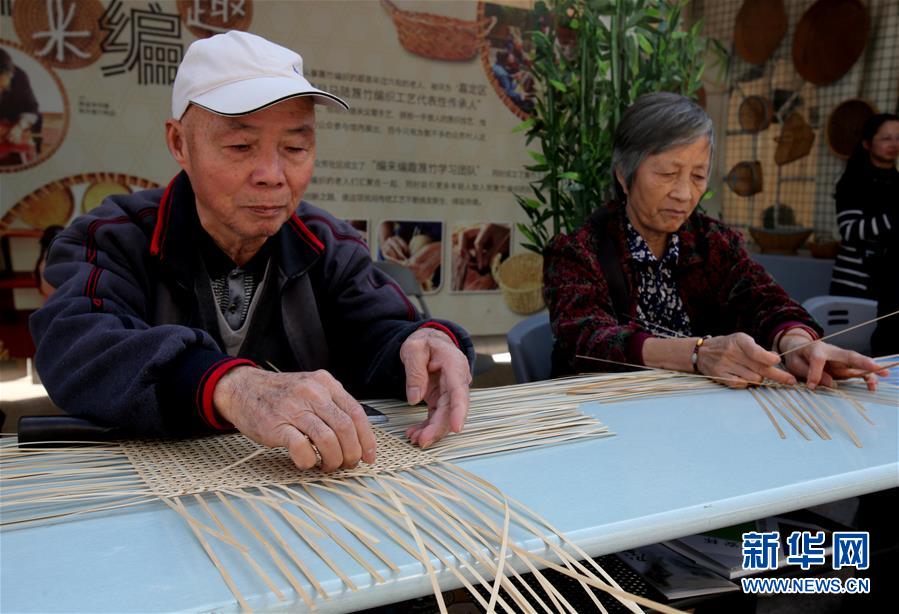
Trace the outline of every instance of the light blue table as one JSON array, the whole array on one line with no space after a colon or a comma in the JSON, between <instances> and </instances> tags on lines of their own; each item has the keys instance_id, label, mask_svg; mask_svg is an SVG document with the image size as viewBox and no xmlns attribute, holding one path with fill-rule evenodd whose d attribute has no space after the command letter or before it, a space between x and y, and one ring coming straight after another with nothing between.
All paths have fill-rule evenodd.
<instances>
[{"instance_id":1,"label":"light blue table","mask_svg":"<svg viewBox=\"0 0 899 614\"><path fill-rule=\"evenodd\" d=\"M899 486L899 425L896 407L870 404L869 414L878 425L872 428L853 412L844 413L865 446L859 450L836 428L833 440L805 440L791 430L783 441L748 393L721 389L710 393L607 405L585 404L583 408L611 427L616 437L459 462L535 510L594 556L778 513ZM46 526L6 531L0 537L0 606L1 612L206 611L236 610L234 599L182 520L161 504ZM366 573L351 576L365 589L357 592L345 591L337 578L324 567L313 569L333 596L320 611L350 611L432 592L421 566L403 551L386 545L385 553L402 567L399 575L382 570L389 582L372 586ZM246 595L255 609L296 609L298 604L278 602L271 594ZM438 574L445 589L458 585L447 572ZM283 581L289 600L296 597Z\"/></svg>"}]
</instances>

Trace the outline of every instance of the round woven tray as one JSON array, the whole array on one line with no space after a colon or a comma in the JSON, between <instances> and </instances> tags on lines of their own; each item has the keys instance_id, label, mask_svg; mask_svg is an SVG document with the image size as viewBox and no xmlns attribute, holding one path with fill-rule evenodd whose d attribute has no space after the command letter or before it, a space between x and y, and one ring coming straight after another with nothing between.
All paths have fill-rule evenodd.
<instances>
[{"instance_id":1,"label":"round woven tray","mask_svg":"<svg viewBox=\"0 0 899 614\"><path fill-rule=\"evenodd\" d=\"M512 256L499 265L494 264L493 275L500 289L507 306L515 313L526 315L539 311L544 307L543 292L543 257L535 253L527 252Z\"/></svg>"},{"instance_id":2,"label":"round woven tray","mask_svg":"<svg viewBox=\"0 0 899 614\"><path fill-rule=\"evenodd\" d=\"M805 242L812 233L812 228L792 227L771 229L754 227L749 228L750 234L759 246L762 253L796 254L798 250Z\"/></svg>"},{"instance_id":3,"label":"round woven tray","mask_svg":"<svg viewBox=\"0 0 899 614\"><path fill-rule=\"evenodd\" d=\"M777 49L787 31L788 21L783 0L745 0L739 10L735 21L734 34L734 45L736 53L748 62L757 65L764 64L773 54Z\"/></svg>"},{"instance_id":4,"label":"round woven tray","mask_svg":"<svg viewBox=\"0 0 899 614\"><path fill-rule=\"evenodd\" d=\"M826 136L829 148L838 157L846 159L851 155L856 145L861 139L863 126L867 120L878 112L875 106L868 101L858 98L854 98L841 102L831 113L826 124Z\"/></svg>"},{"instance_id":5,"label":"round woven tray","mask_svg":"<svg viewBox=\"0 0 899 614\"><path fill-rule=\"evenodd\" d=\"M850 70L861 55L867 42L870 25L868 11L862 0L817 0L802 16L795 29L792 50L793 62L797 72L806 80L816 85L824 85L837 81Z\"/></svg>"}]
</instances>

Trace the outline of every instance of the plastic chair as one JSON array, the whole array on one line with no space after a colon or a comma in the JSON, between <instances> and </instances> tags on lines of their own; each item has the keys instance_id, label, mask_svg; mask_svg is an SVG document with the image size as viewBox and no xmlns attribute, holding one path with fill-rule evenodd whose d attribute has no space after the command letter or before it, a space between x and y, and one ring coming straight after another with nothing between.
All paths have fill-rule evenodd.
<instances>
[{"instance_id":1,"label":"plastic chair","mask_svg":"<svg viewBox=\"0 0 899 614\"><path fill-rule=\"evenodd\" d=\"M407 268L397 263L389 261L374 261L373 266L386 274L396 282L404 293L408 296L415 297L420 305L423 316L428 319L432 317L430 312L424 299L424 295L420 284L411 271Z\"/></svg>"},{"instance_id":2,"label":"plastic chair","mask_svg":"<svg viewBox=\"0 0 899 614\"><path fill-rule=\"evenodd\" d=\"M527 318L516 324L507 334L507 342L511 356L513 372L517 383L525 383L550 379L552 367L552 353L554 342L550 324L548 312L544 312Z\"/></svg>"},{"instance_id":3,"label":"plastic chair","mask_svg":"<svg viewBox=\"0 0 899 614\"><path fill-rule=\"evenodd\" d=\"M389 261L375 261L372 265L392 278L406 295L416 298L421 308L422 315L427 319L433 318L424 298L421 286L411 271L402 265ZM472 371L474 375L479 375L491 369L495 363L490 355L477 353Z\"/></svg>"},{"instance_id":4,"label":"plastic chair","mask_svg":"<svg viewBox=\"0 0 899 614\"><path fill-rule=\"evenodd\" d=\"M823 295L807 299L802 305L817 322L822 326L825 336L838 332L876 317L877 303L873 300L854 297ZM871 351L870 338L874 329L874 325L859 328L837 336L827 341L840 347L857 351L868 356Z\"/></svg>"}]
</instances>

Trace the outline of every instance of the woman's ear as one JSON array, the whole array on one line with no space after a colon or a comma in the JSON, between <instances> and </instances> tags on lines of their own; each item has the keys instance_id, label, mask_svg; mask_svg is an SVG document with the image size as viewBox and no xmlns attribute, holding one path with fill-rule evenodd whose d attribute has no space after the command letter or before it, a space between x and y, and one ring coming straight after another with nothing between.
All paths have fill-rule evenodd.
<instances>
[{"instance_id":1,"label":"woman's ear","mask_svg":"<svg viewBox=\"0 0 899 614\"><path fill-rule=\"evenodd\" d=\"M627 197L629 195L627 182L625 180L619 168L615 168L614 173L616 179L621 187L622 190Z\"/></svg>"}]
</instances>

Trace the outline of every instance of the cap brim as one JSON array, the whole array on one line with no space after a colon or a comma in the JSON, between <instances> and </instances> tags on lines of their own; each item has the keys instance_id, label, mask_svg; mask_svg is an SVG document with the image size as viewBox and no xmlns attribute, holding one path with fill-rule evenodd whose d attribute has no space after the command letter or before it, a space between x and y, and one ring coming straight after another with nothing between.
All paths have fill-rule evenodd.
<instances>
[{"instance_id":1,"label":"cap brim","mask_svg":"<svg viewBox=\"0 0 899 614\"><path fill-rule=\"evenodd\" d=\"M309 96L314 98L317 103L337 108L348 109L349 105L340 98L314 87L303 78L269 77L261 77L227 84L193 98L189 101L217 114L227 116L237 116L252 113L291 98Z\"/></svg>"}]
</instances>

